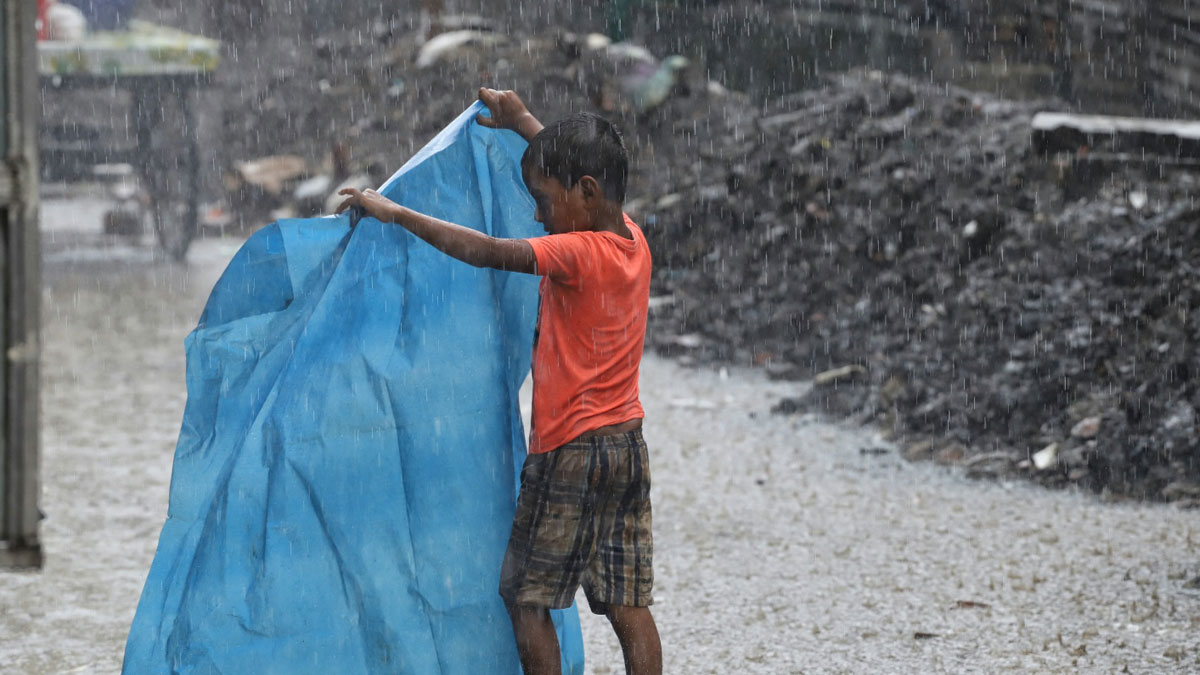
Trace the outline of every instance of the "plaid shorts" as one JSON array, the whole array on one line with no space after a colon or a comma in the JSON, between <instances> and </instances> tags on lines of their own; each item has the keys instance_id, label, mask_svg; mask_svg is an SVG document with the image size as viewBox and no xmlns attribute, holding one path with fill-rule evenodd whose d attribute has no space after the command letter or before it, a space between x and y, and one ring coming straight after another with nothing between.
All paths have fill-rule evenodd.
<instances>
[{"instance_id":1,"label":"plaid shorts","mask_svg":"<svg viewBox=\"0 0 1200 675\"><path fill-rule=\"evenodd\" d=\"M593 613L604 614L608 605L643 606L651 605L653 545L651 531L650 475L646 445L639 429L621 434L578 439L547 453L526 456L512 530L501 570L500 595L511 604L561 609L570 606L581 582Z\"/></svg>"}]
</instances>

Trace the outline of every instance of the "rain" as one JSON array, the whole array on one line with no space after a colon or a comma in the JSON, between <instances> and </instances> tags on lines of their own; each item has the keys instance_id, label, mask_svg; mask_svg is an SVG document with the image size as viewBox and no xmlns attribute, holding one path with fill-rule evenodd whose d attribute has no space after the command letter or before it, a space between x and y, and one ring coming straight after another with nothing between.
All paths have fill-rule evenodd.
<instances>
[{"instance_id":1,"label":"rain","mask_svg":"<svg viewBox=\"0 0 1200 675\"><path fill-rule=\"evenodd\" d=\"M333 217L347 188L377 188L403 205L430 205L500 237L541 236L514 146L473 135L481 154L407 183L396 172L476 101L480 87L516 91L543 124L588 111L619 128L631 162L623 210L641 229L653 258L639 391L653 480L654 610L666 673L1183 673L1200 671L1200 389L1200 280L1200 101L1200 11L1191 0L517 0L352 1L308 0L5 0L0 145L10 168L0 179L4 240L5 441L0 454L0 671L27 674L128 672L147 629L139 603L170 584L171 526L195 503L220 527L257 506L271 560L233 523L197 550L252 552L218 573L197 562L185 592L212 603L211 626L242 625L250 654L320 660L353 653L331 672L456 672L452 645L502 643L491 672L518 673L509 618L494 591L532 411L529 349L538 315L536 277L466 266L357 213ZM580 591L558 629L569 673L626 673L618 637ZM154 643L180 661L231 651L198 623L196 609ZM482 622L401 634L389 617L411 610L431 627L475 600L471 563L487 581ZM199 500L185 488L208 478L207 453L227 453L236 490ZM256 391L263 363L298 364L309 358ZM405 555L374 525L393 512ZM302 575L336 552L337 579ZM304 260L273 268L299 241L310 247ZM347 614L293 611L335 601ZM362 336L395 322L383 347ZM252 656L230 672L267 672ZM200 351L251 325L259 332ZM245 568L262 574L228 593ZM247 417L244 435L219 426ZM326 506L374 503L356 514ZM337 225L338 237L299 234Z\"/></svg>"}]
</instances>

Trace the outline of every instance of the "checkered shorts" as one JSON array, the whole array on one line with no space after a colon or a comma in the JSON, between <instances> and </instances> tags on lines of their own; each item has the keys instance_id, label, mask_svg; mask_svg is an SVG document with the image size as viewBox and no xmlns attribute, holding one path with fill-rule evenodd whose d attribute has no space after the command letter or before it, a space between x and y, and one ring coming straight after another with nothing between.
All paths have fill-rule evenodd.
<instances>
[{"instance_id":1,"label":"checkered shorts","mask_svg":"<svg viewBox=\"0 0 1200 675\"><path fill-rule=\"evenodd\" d=\"M646 445L639 429L621 434L578 439L548 453L528 455L522 470L521 487L512 529L501 571L500 595L511 604L555 608L569 607L581 582L593 613L605 613L607 605L646 606L651 605L653 545L651 531L650 475Z\"/></svg>"}]
</instances>

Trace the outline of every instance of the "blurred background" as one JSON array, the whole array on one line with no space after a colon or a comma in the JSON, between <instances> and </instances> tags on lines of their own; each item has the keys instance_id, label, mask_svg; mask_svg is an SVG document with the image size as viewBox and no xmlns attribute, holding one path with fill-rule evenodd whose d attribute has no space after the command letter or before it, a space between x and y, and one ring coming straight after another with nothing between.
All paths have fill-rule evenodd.
<instances>
[{"instance_id":1,"label":"blurred background","mask_svg":"<svg viewBox=\"0 0 1200 675\"><path fill-rule=\"evenodd\" d=\"M1033 577L1048 547L1065 570L1111 532L1119 547L1059 580L1091 600L1083 616L1111 598L1122 614L1069 625L1049 649L1057 616L1028 633L989 626L997 648L1015 635L1056 655L997 657L978 668L1164 672L1197 667L1194 536L1200 488L1198 241L1200 11L1191 0L580 0L353 2L332 1L10 0L4 3L3 152L5 382L1 540L9 563L38 568L49 540L63 552L50 582L0 575L0 591L23 602L94 607L102 648L80 642L73 661L46 644L6 652L40 673L111 662L127 626L165 508L171 454L184 401L182 342L226 262L250 233L279 218L330 213L339 186L378 186L486 86L516 90L543 121L587 109L616 121L634 158L626 209L646 230L656 260L648 350L692 371L761 378L746 391L773 391L764 409L746 408L757 430L818 418L838 422L855 476L891 456L918 473L944 466L966 482L951 487L928 474L882 474L880 491L900 480L928 481L951 502L1014 483L1066 489L1049 507L1031 492L995 494L995 504L1033 504L1056 540L982 524L981 537L1030 536L1033 548L1005 564ZM665 410L691 410L702 426L726 380L697 384L709 398L672 386L673 371L655 371ZM904 628L906 654L933 671L966 671L949 655L965 643L915 637ZM0 609L0 625L36 632L68 625L73 613ZM800 499L756 472L742 472L749 483L728 490L768 490L761 518ZM863 614L834 614L833 633L857 645ZM1117 623L1160 631L1148 645L1125 648ZM736 652L762 672L801 672L765 653ZM969 548L948 565L969 579L989 576ZM1035 582L1013 617L1046 609ZM942 516L914 505L918 541ZM905 511L905 504L850 501L843 508ZM804 623L808 648L823 649L819 631ZM849 553L836 558L856 575L864 562ZM821 542L818 552L848 551L849 543ZM1139 511L1090 511L1111 501ZM781 523L766 539L797 537Z\"/></svg>"}]
</instances>

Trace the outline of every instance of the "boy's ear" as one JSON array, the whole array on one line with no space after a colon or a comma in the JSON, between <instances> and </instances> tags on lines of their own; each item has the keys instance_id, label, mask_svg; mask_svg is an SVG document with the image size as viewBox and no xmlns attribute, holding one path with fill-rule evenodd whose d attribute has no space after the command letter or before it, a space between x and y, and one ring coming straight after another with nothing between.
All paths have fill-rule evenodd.
<instances>
[{"instance_id":1,"label":"boy's ear","mask_svg":"<svg viewBox=\"0 0 1200 675\"><path fill-rule=\"evenodd\" d=\"M603 199L603 190L596 179L589 175L585 175L579 179L577 183L581 189L581 193L584 198L589 200L594 199Z\"/></svg>"}]
</instances>

